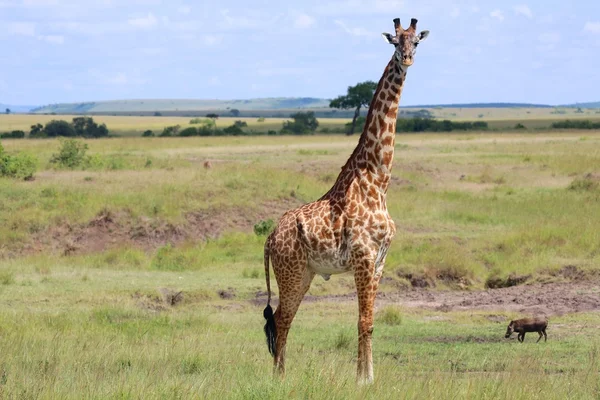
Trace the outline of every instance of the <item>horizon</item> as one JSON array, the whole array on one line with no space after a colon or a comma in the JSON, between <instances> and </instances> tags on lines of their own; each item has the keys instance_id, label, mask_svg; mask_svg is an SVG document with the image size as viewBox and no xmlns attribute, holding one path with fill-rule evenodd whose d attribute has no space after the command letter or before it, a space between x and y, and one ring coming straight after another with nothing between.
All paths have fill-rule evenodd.
<instances>
[{"instance_id":1,"label":"horizon","mask_svg":"<svg viewBox=\"0 0 600 400\"><path fill-rule=\"evenodd\" d=\"M513 1L498 7L490 2L463 1L443 2L439 0L411 4L395 0L349 0L322 2L310 1L300 5L262 4L251 7L237 0L222 8L215 0L198 4L182 1L167 3L160 0L94 0L82 5L73 0L0 0L0 21L5 28L0 34L0 42L10 56L4 56L0 78L0 104L22 106L42 106L47 104L160 99L228 100L289 97L333 98L346 92L347 87L366 80L378 81L394 50L380 38L381 32L393 30L392 19L399 17L404 27L412 17L419 19L418 30L430 30L431 34L420 46L406 83L401 106L488 103L524 103L550 105L596 102L600 99L594 89L600 86L600 78L593 67L600 61L600 17L588 18L600 14L600 4L587 1L572 5L556 1Z\"/></svg>"}]
</instances>

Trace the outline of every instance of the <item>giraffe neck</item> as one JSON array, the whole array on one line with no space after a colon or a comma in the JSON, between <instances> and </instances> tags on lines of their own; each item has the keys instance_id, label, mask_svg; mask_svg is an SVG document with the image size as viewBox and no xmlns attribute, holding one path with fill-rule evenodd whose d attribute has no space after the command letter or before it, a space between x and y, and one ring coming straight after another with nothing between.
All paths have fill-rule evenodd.
<instances>
[{"instance_id":1,"label":"giraffe neck","mask_svg":"<svg viewBox=\"0 0 600 400\"><path fill-rule=\"evenodd\" d=\"M391 174L394 151L396 122L398 111L398 107L406 75L406 68L400 68L393 57L388 64L379 82L368 111L367 117L364 129L357 146L345 165L332 189L334 191L345 191L345 186L349 185L355 178L368 180L371 185L375 185L381 193L386 194Z\"/></svg>"}]
</instances>

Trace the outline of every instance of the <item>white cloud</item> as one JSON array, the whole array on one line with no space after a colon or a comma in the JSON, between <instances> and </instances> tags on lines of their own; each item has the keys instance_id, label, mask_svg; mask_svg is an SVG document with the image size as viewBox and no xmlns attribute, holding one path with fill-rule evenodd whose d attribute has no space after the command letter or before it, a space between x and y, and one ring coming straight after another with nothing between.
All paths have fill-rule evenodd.
<instances>
[{"instance_id":1,"label":"white cloud","mask_svg":"<svg viewBox=\"0 0 600 400\"><path fill-rule=\"evenodd\" d=\"M15 22L7 24L7 30L9 34L17 35L30 36L35 36L35 24L30 22Z\"/></svg>"},{"instance_id":2,"label":"white cloud","mask_svg":"<svg viewBox=\"0 0 600 400\"><path fill-rule=\"evenodd\" d=\"M401 10L406 9L405 2L402 0L340 0L336 1L332 1L322 2L314 8L314 12L320 15L336 16L343 15L350 15L385 14L389 15L390 10Z\"/></svg>"},{"instance_id":3,"label":"white cloud","mask_svg":"<svg viewBox=\"0 0 600 400\"><path fill-rule=\"evenodd\" d=\"M64 36L60 35L40 35L36 37L38 38L38 40L46 41L47 42L53 44L57 44L62 45L64 42Z\"/></svg>"},{"instance_id":4,"label":"white cloud","mask_svg":"<svg viewBox=\"0 0 600 400\"><path fill-rule=\"evenodd\" d=\"M157 21L158 22L156 18L152 13L148 13L147 17L133 18L128 20L128 24L136 28L144 29L148 29L153 27L157 25Z\"/></svg>"},{"instance_id":5,"label":"white cloud","mask_svg":"<svg viewBox=\"0 0 600 400\"><path fill-rule=\"evenodd\" d=\"M586 22L586 24L584 26L584 31L597 34L600 34L600 22Z\"/></svg>"},{"instance_id":6,"label":"white cloud","mask_svg":"<svg viewBox=\"0 0 600 400\"><path fill-rule=\"evenodd\" d=\"M294 25L297 28L304 29L302 28L307 28L315 24L315 19L312 17L308 15L304 14L300 14L295 18Z\"/></svg>"},{"instance_id":7,"label":"white cloud","mask_svg":"<svg viewBox=\"0 0 600 400\"><path fill-rule=\"evenodd\" d=\"M334 23L337 25L348 34L349 34L353 36L373 36L375 35L365 29L360 27L350 27L346 25L343 21L339 20L335 20Z\"/></svg>"},{"instance_id":8,"label":"white cloud","mask_svg":"<svg viewBox=\"0 0 600 400\"><path fill-rule=\"evenodd\" d=\"M182 14L189 14L191 11L191 7L186 5L181 5L183 6L178 7L177 11Z\"/></svg>"},{"instance_id":9,"label":"white cloud","mask_svg":"<svg viewBox=\"0 0 600 400\"><path fill-rule=\"evenodd\" d=\"M502 11L498 9L496 9L489 13L492 18L495 18L500 21L503 21L504 19L504 15Z\"/></svg>"},{"instance_id":10,"label":"white cloud","mask_svg":"<svg viewBox=\"0 0 600 400\"><path fill-rule=\"evenodd\" d=\"M456 18L460 16L460 9L457 7L453 7L453 8L449 15L453 18Z\"/></svg>"},{"instance_id":11,"label":"white cloud","mask_svg":"<svg viewBox=\"0 0 600 400\"><path fill-rule=\"evenodd\" d=\"M520 4L522 5L517 5L513 7L513 11L514 10L516 14L525 16L526 17L531 19L533 16L531 9L526 5L524 4Z\"/></svg>"}]
</instances>

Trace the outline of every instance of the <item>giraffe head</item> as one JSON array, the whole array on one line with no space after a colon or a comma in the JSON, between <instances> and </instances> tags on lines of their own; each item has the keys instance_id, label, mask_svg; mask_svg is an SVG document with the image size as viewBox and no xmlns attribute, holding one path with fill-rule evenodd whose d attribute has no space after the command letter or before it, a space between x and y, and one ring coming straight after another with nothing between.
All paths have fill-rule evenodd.
<instances>
[{"instance_id":1,"label":"giraffe head","mask_svg":"<svg viewBox=\"0 0 600 400\"><path fill-rule=\"evenodd\" d=\"M414 57L418 44L427 38L429 31L425 30L418 33L416 32L417 19L413 18L412 17L410 26L406 30L401 27L399 18L393 19L395 30L395 35L388 33L383 33L382 36L387 42L395 46L395 59L401 66L405 68L412 65L414 61Z\"/></svg>"}]
</instances>

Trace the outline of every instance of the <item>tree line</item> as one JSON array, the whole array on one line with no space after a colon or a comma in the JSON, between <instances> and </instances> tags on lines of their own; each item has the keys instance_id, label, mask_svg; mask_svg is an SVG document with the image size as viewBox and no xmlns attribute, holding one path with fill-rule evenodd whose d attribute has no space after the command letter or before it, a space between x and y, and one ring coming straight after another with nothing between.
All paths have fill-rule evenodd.
<instances>
[{"instance_id":1,"label":"tree line","mask_svg":"<svg viewBox=\"0 0 600 400\"><path fill-rule=\"evenodd\" d=\"M74 117L70 123L63 120L53 120L43 125L39 123L31 126L29 133L29 138L64 137L74 137L95 138L106 137L110 134L107 126L103 123L98 125L91 117ZM25 132L21 130L15 130L1 134L0 138L25 138Z\"/></svg>"}]
</instances>

